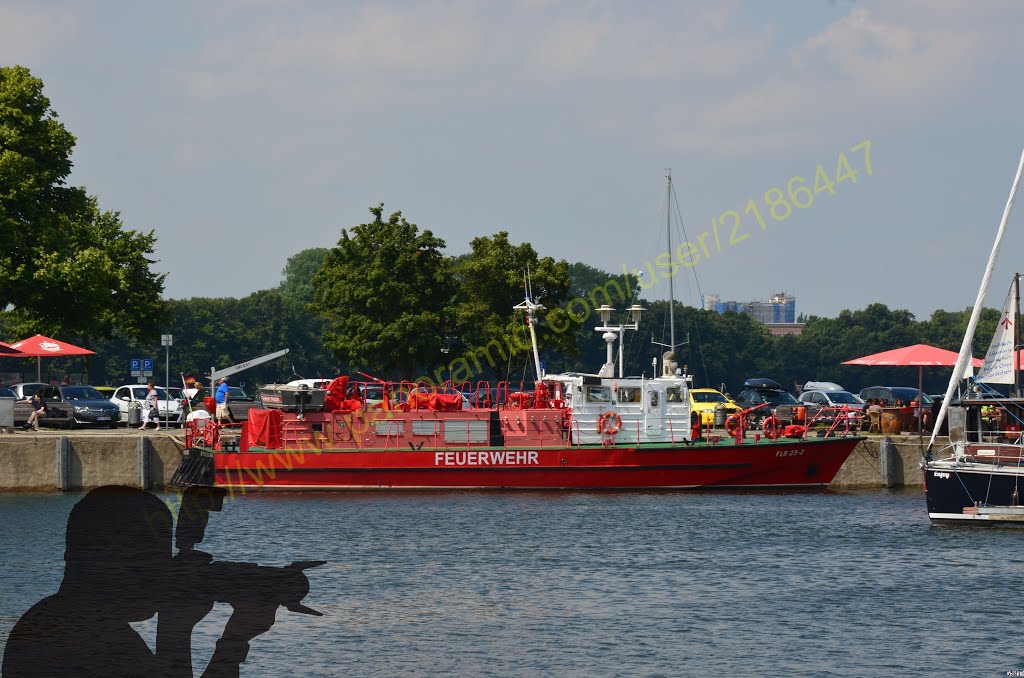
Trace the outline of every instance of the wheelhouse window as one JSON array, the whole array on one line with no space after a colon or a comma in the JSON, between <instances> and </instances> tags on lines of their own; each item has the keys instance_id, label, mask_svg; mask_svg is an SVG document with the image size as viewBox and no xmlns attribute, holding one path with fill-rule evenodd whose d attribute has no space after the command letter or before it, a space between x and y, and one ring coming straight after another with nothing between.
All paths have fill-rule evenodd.
<instances>
[{"instance_id":1,"label":"wheelhouse window","mask_svg":"<svg viewBox=\"0 0 1024 678\"><path fill-rule=\"evenodd\" d=\"M587 402L598 403L607 403L611 402L611 392L609 387L605 386L589 386L586 390L586 398Z\"/></svg>"},{"instance_id":2,"label":"wheelhouse window","mask_svg":"<svg viewBox=\"0 0 1024 678\"><path fill-rule=\"evenodd\" d=\"M679 387L671 387L666 389L666 394L667 402L672 403L677 403L682 402L681 393Z\"/></svg>"},{"instance_id":3,"label":"wheelhouse window","mask_svg":"<svg viewBox=\"0 0 1024 678\"><path fill-rule=\"evenodd\" d=\"M626 403L640 403L640 391L638 388L626 387L619 387L617 393L619 402Z\"/></svg>"}]
</instances>

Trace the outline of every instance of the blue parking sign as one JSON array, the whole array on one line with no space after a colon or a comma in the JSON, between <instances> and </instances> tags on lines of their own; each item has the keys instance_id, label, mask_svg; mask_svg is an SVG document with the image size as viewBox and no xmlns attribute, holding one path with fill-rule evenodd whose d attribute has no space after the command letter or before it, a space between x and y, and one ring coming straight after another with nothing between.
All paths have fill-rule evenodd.
<instances>
[{"instance_id":1,"label":"blue parking sign","mask_svg":"<svg viewBox=\"0 0 1024 678\"><path fill-rule=\"evenodd\" d=\"M141 359L131 359L130 362L131 366L130 368L132 372L139 371L143 368L141 366L142 362Z\"/></svg>"},{"instance_id":2,"label":"blue parking sign","mask_svg":"<svg viewBox=\"0 0 1024 678\"><path fill-rule=\"evenodd\" d=\"M143 368L142 366L143 371L153 371L153 359L144 359L143 362Z\"/></svg>"}]
</instances>

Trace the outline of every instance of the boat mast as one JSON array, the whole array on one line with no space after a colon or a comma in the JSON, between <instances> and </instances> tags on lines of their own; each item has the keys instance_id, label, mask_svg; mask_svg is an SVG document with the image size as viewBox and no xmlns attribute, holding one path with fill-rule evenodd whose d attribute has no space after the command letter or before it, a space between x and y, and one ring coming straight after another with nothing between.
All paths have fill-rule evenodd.
<instances>
[{"instance_id":1,"label":"boat mast","mask_svg":"<svg viewBox=\"0 0 1024 678\"><path fill-rule=\"evenodd\" d=\"M531 298L531 289L529 277L529 269L524 276L524 301L514 307L515 310L523 310L526 314L526 319L530 334L535 368L538 382L543 379L543 375L539 358L539 352L535 327L536 311L546 309L542 304L534 303Z\"/></svg>"},{"instance_id":2,"label":"boat mast","mask_svg":"<svg viewBox=\"0 0 1024 678\"><path fill-rule=\"evenodd\" d=\"M1013 397L1021 398L1020 385L1019 357L1018 354L1020 340L1019 333L1018 322L1020 315L1020 273L1015 273L1014 278L1014 284L1015 306L1013 322L1013 358L1014 390Z\"/></svg>"},{"instance_id":3,"label":"boat mast","mask_svg":"<svg viewBox=\"0 0 1024 678\"><path fill-rule=\"evenodd\" d=\"M671 221L672 193L672 185L671 168L667 168L667 193L666 210L667 232L667 243L669 256L672 256L673 251L672 244ZM669 276L668 280L669 284L669 309L670 331L670 350L674 352L676 346L674 324L674 287L673 282L674 276Z\"/></svg>"},{"instance_id":4,"label":"boat mast","mask_svg":"<svg viewBox=\"0 0 1024 678\"><path fill-rule=\"evenodd\" d=\"M651 343L658 346L666 347L671 353L674 359L677 345L675 341L674 306L674 276L669 276L668 280L669 284L669 293L668 308L670 328L670 342L668 345L655 341L652 335ZM668 252L672 253L671 211L673 203L673 189L671 173L671 168L666 168L667 185L666 194L667 198L666 203L666 224ZM689 338L687 335L687 340L682 343L689 344Z\"/></svg>"}]
</instances>

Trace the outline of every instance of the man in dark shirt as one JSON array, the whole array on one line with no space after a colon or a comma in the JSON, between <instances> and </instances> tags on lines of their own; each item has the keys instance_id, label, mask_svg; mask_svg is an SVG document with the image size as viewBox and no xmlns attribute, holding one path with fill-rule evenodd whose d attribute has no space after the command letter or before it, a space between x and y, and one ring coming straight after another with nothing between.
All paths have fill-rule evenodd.
<instances>
[{"instance_id":1,"label":"man in dark shirt","mask_svg":"<svg viewBox=\"0 0 1024 678\"><path fill-rule=\"evenodd\" d=\"M30 427L35 431L39 431L39 418L46 414L46 410L45 401L42 396L41 391L37 391L32 397L30 401L32 407L32 411L29 417L25 428Z\"/></svg>"}]
</instances>

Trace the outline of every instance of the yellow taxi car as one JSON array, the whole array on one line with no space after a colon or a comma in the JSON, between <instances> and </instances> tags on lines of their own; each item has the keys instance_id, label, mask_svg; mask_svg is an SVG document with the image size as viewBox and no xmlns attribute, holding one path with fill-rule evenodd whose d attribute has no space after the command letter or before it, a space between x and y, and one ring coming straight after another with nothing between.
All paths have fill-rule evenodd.
<instances>
[{"instance_id":1,"label":"yellow taxi car","mask_svg":"<svg viewBox=\"0 0 1024 678\"><path fill-rule=\"evenodd\" d=\"M691 412L700 413L702 426L713 426L715 409L718 403L722 403L726 411L727 416L742 409L718 390L708 388L698 388L689 390L690 396Z\"/></svg>"}]
</instances>

